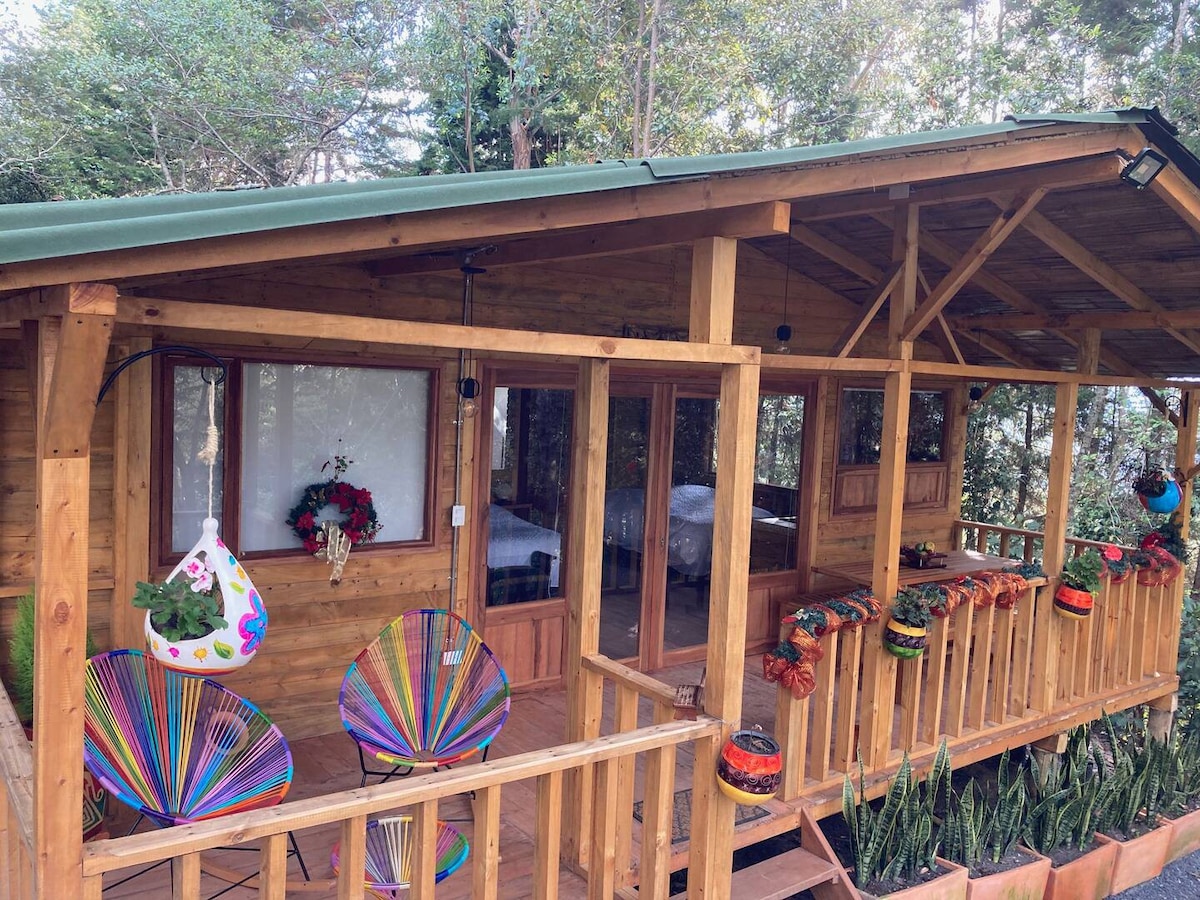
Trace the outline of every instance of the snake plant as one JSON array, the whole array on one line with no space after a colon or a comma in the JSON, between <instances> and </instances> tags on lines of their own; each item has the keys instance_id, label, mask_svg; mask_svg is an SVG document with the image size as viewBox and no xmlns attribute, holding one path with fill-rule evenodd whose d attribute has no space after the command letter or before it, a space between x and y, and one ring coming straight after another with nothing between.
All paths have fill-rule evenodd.
<instances>
[{"instance_id":1,"label":"snake plant","mask_svg":"<svg viewBox=\"0 0 1200 900\"><path fill-rule=\"evenodd\" d=\"M1102 780L1111 781L1111 794L1100 818L1099 829L1119 833L1129 837L1134 836L1134 825L1139 821L1155 828L1160 814L1165 814L1175 805L1178 770L1175 754L1168 745L1136 729L1128 728L1118 733L1111 718L1104 716L1103 721L1104 732L1111 746L1112 766L1103 770Z\"/></svg>"},{"instance_id":2,"label":"snake plant","mask_svg":"<svg viewBox=\"0 0 1200 900\"><path fill-rule=\"evenodd\" d=\"M985 792L973 778L946 809L945 822L945 855L952 861L974 869L985 859L997 863L1015 848L1025 830L1028 810L1025 771L1022 765L1014 775L1009 763L1008 750L1001 757L994 794Z\"/></svg>"},{"instance_id":3,"label":"snake plant","mask_svg":"<svg viewBox=\"0 0 1200 900\"><path fill-rule=\"evenodd\" d=\"M934 816L934 808L940 796L943 803L949 797L950 763L946 742L941 742L929 776L923 784L914 780L910 761L906 753L880 804L876 809L865 797L865 770L860 756L857 798L850 775L846 776L843 786L843 816L849 830L856 884L860 889L876 881L914 881L923 871L934 869L941 835Z\"/></svg>"},{"instance_id":4,"label":"snake plant","mask_svg":"<svg viewBox=\"0 0 1200 900\"><path fill-rule=\"evenodd\" d=\"M1070 733L1066 751L1059 764L1043 772L1032 755L1029 762L1030 808L1023 837L1026 843L1035 850L1045 855L1060 847L1070 846L1082 851L1089 846L1097 829L1100 812L1110 804L1116 784L1100 778L1091 757L1087 729L1081 725Z\"/></svg>"}]
</instances>

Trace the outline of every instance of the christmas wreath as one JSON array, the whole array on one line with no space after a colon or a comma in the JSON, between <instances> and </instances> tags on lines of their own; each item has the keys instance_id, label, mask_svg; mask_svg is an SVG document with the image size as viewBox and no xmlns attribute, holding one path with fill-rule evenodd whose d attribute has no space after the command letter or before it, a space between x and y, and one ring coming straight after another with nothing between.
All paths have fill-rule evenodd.
<instances>
[{"instance_id":1,"label":"christmas wreath","mask_svg":"<svg viewBox=\"0 0 1200 900\"><path fill-rule=\"evenodd\" d=\"M327 505L334 505L345 516L339 523L341 530L354 546L372 541L382 526L379 522L370 491L339 480L350 463L339 456L334 462L334 477L327 481L308 485L304 490L299 503L290 511L286 521L309 553L317 553L324 541L324 533L315 515Z\"/></svg>"}]
</instances>

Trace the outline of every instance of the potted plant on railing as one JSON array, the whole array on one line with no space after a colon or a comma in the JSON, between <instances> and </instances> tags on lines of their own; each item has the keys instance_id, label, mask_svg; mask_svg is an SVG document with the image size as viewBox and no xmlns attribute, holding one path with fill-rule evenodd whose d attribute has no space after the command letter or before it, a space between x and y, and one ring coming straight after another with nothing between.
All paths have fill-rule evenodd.
<instances>
[{"instance_id":1,"label":"potted plant on railing","mask_svg":"<svg viewBox=\"0 0 1200 900\"><path fill-rule=\"evenodd\" d=\"M1007 749L1000 758L995 789L985 792L972 777L961 793L956 795L945 809L944 853L947 859L967 868L969 875L967 896L976 900L1007 898L1039 898L1043 896L1050 868L1050 859L1020 846L1028 815L1028 797L1024 766L1013 773Z\"/></svg>"},{"instance_id":2,"label":"potted plant on railing","mask_svg":"<svg viewBox=\"0 0 1200 900\"><path fill-rule=\"evenodd\" d=\"M897 594L890 609L890 619L884 626L883 637L884 648L893 654L905 659L918 657L923 653L927 644L927 629L933 618L927 595L917 587L904 587Z\"/></svg>"},{"instance_id":3,"label":"potted plant on railing","mask_svg":"<svg viewBox=\"0 0 1200 900\"><path fill-rule=\"evenodd\" d=\"M1103 568L1103 561L1099 553L1093 548L1089 548L1080 554L1068 560L1064 566L1060 576L1060 583L1054 597L1054 607L1059 614L1067 618L1080 619L1085 618L1091 614L1094 603L1094 597L1101 587L1100 575Z\"/></svg>"},{"instance_id":4,"label":"potted plant on railing","mask_svg":"<svg viewBox=\"0 0 1200 900\"><path fill-rule=\"evenodd\" d=\"M1178 483L1172 473L1167 473L1157 466L1145 466L1133 480L1132 486L1144 508L1154 513L1169 514L1178 507L1182 499L1182 492Z\"/></svg>"},{"instance_id":5,"label":"potted plant on railing","mask_svg":"<svg viewBox=\"0 0 1200 900\"><path fill-rule=\"evenodd\" d=\"M1046 900L1101 900L1109 895L1117 847L1116 841L1096 833L1098 814L1109 802L1113 785L1097 776L1090 752L1087 727L1079 726L1070 733L1066 750L1060 762L1044 771L1038 765L1036 755L1031 754L1029 764L1030 807L1023 839L1029 847L1052 860L1045 895Z\"/></svg>"},{"instance_id":6,"label":"potted plant on railing","mask_svg":"<svg viewBox=\"0 0 1200 900\"><path fill-rule=\"evenodd\" d=\"M889 785L881 805L874 807L866 800L864 766L859 759L859 789L857 799L849 774L844 779L842 814L849 831L851 859L847 862L853 869L855 884L865 898L880 897L915 900L926 897L948 900L966 898L967 870L937 856L942 830L935 816L935 802L947 803L950 786L950 757L944 740L939 747L929 776L923 784L914 781L907 753Z\"/></svg>"},{"instance_id":7,"label":"potted plant on railing","mask_svg":"<svg viewBox=\"0 0 1200 900\"><path fill-rule=\"evenodd\" d=\"M35 598L33 592L17 599L17 610L9 643L10 689L15 711L29 739L33 737L34 685ZM107 802L107 792L85 767L83 779L83 831L85 841L102 835ZM86 636L85 653L90 657L97 652L90 630Z\"/></svg>"}]
</instances>

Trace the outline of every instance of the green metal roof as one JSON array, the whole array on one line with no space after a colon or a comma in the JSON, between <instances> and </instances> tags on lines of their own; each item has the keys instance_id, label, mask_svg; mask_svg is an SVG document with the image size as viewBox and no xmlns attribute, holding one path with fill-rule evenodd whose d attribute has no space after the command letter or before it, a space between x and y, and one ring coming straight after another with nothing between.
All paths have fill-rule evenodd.
<instances>
[{"instance_id":1,"label":"green metal roof","mask_svg":"<svg viewBox=\"0 0 1200 900\"><path fill-rule=\"evenodd\" d=\"M1173 157L1182 154L1192 167L1186 171L1196 181L1200 163L1174 139L1175 129L1153 110L1131 109L1103 113L1013 117L1000 123L781 150L678 158L658 158L528 170L399 178L284 188L219 191L210 193L8 205L0 206L0 264L177 243L186 241L442 209L615 190L683 179L698 179L904 151L929 151L943 144L1000 137L1048 124L1138 125Z\"/></svg>"}]
</instances>

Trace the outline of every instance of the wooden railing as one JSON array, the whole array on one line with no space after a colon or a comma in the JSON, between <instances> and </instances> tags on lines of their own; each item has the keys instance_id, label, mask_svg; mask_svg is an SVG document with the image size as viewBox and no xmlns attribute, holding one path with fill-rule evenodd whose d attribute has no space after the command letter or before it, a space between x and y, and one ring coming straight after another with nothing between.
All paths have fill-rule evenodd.
<instances>
[{"instance_id":1,"label":"wooden railing","mask_svg":"<svg viewBox=\"0 0 1200 900\"><path fill-rule=\"evenodd\" d=\"M1104 581L1091 616L1081 621L1062 618L1054 612L1052 584L1034 578L1013 610L961 605L949 618L932 624L927 651L921 658L899 661L882 647L882 621L860 629L843 630L820 639L825 656L816 665L816 690L799 701L785 687L778 690L775 729L786 756L782 800L806 799L821 813L833 811L845 774L856 775L860 753L867 773L867 793L881 793L904 752L927 763L941 740L946 740L958 766L1096 718L1102 708L1111 711L1161 698L1175 690L1181 584L1142 586L1132 577L1120 585ZM995 553L1015 550L1029 558L1041 533L962 521L980 547ZM1071 540L1078 552L1095 542Z\"/></svg>"},{"instance_id":2,"label":"wooden railing","mask_svg":"<svg viewBox=\"0 0 1200 900\"><path fill-rule=\"evenodd\" d=\"M337 883L338 899L364 897L362 877L367 819L371 815L405 806L413 813L416 838L411 898L434 897L435 833L440 799L474 791L474 826L471 855L473 897L487 900L498 896L500 848L500 803L502 787L521 781L536 781L536 800L534 897L550 900L558 896L563 776L592 765L597 773L597 802L593 808L592 833L607 836L617 832L612 796L625 788L622 773L632 771L636 754L647 753L647 772L683 742L711 739L720 732L720 723L703 715L695 721L664 721L606 736L408 778L403 781L338 792L269 808L85 845L83 867L85 900L100 898L104 873L176 859L176 897L199 898L201 852L262 840L258 887L260 897L284 898L287 833L334 824L340 825L341 865ZM613 866L592 864L587 875L589 897L612 897ZM658 892L645 881L642 896L666 899L665 884ZM670 806L666 813L666 847L670 847ZM655 802L656 814L662 816L662 805Z\"/></svg>"},{"instance_id":3,"label":"wooden railing","mask_svg":"<svg viewBox=\"0 0 1200 900\"><path fill-rule=\"evenodd\" d=\"M1038 531L1008 527L966 520L956 520L953 525L952 546L956 549L969 549L1004 557L1020 556L1026 563L1041 557L1044 534ZM1075 557L1088 548L1102 549L1110 543L1079 538L1067 538L1066 543Z\"/></svg>"},{"instance_id":4,"label":"wooden railing","mask_svg":"<svg viewBox=\"0 0 1200 900\"><path fill-rule=\"evenodd\" d=\"M32 750L8 695L0 685L0 896L17 900L34 897L33 880L33 765Z\"/></svg>"},{"instance_id":5,"label":"wooden railing","mask_svg":"<svg viewBox=\"0 0 1200 900\"><path fill-rule=\"evenodd\" d=\"M633 821L635 760L631 756L612 761L610 771L596 772L595 804L607 808L603 818L596 816L590 839L589 869L596 870L598 862L613 872L613 888L629 887L637 881L643 896L667 896L670 870L676 754L674 744L648 752L644 765L641 856L639 869L635 870L633 864L631 828L619 824ZM613 734L630 733L638 728L640 699L650 700L653 724L662 725L675 720L675 689L644 674L601 655L591 655L583 659L583 671L613 683L615 692L612 716ZM601 724L598 720L591 727L598 738ZM692 821L695 826L700 820L694 815ZM601 896L611 896L611 890Z\"/></svg>"}]
</instances>

